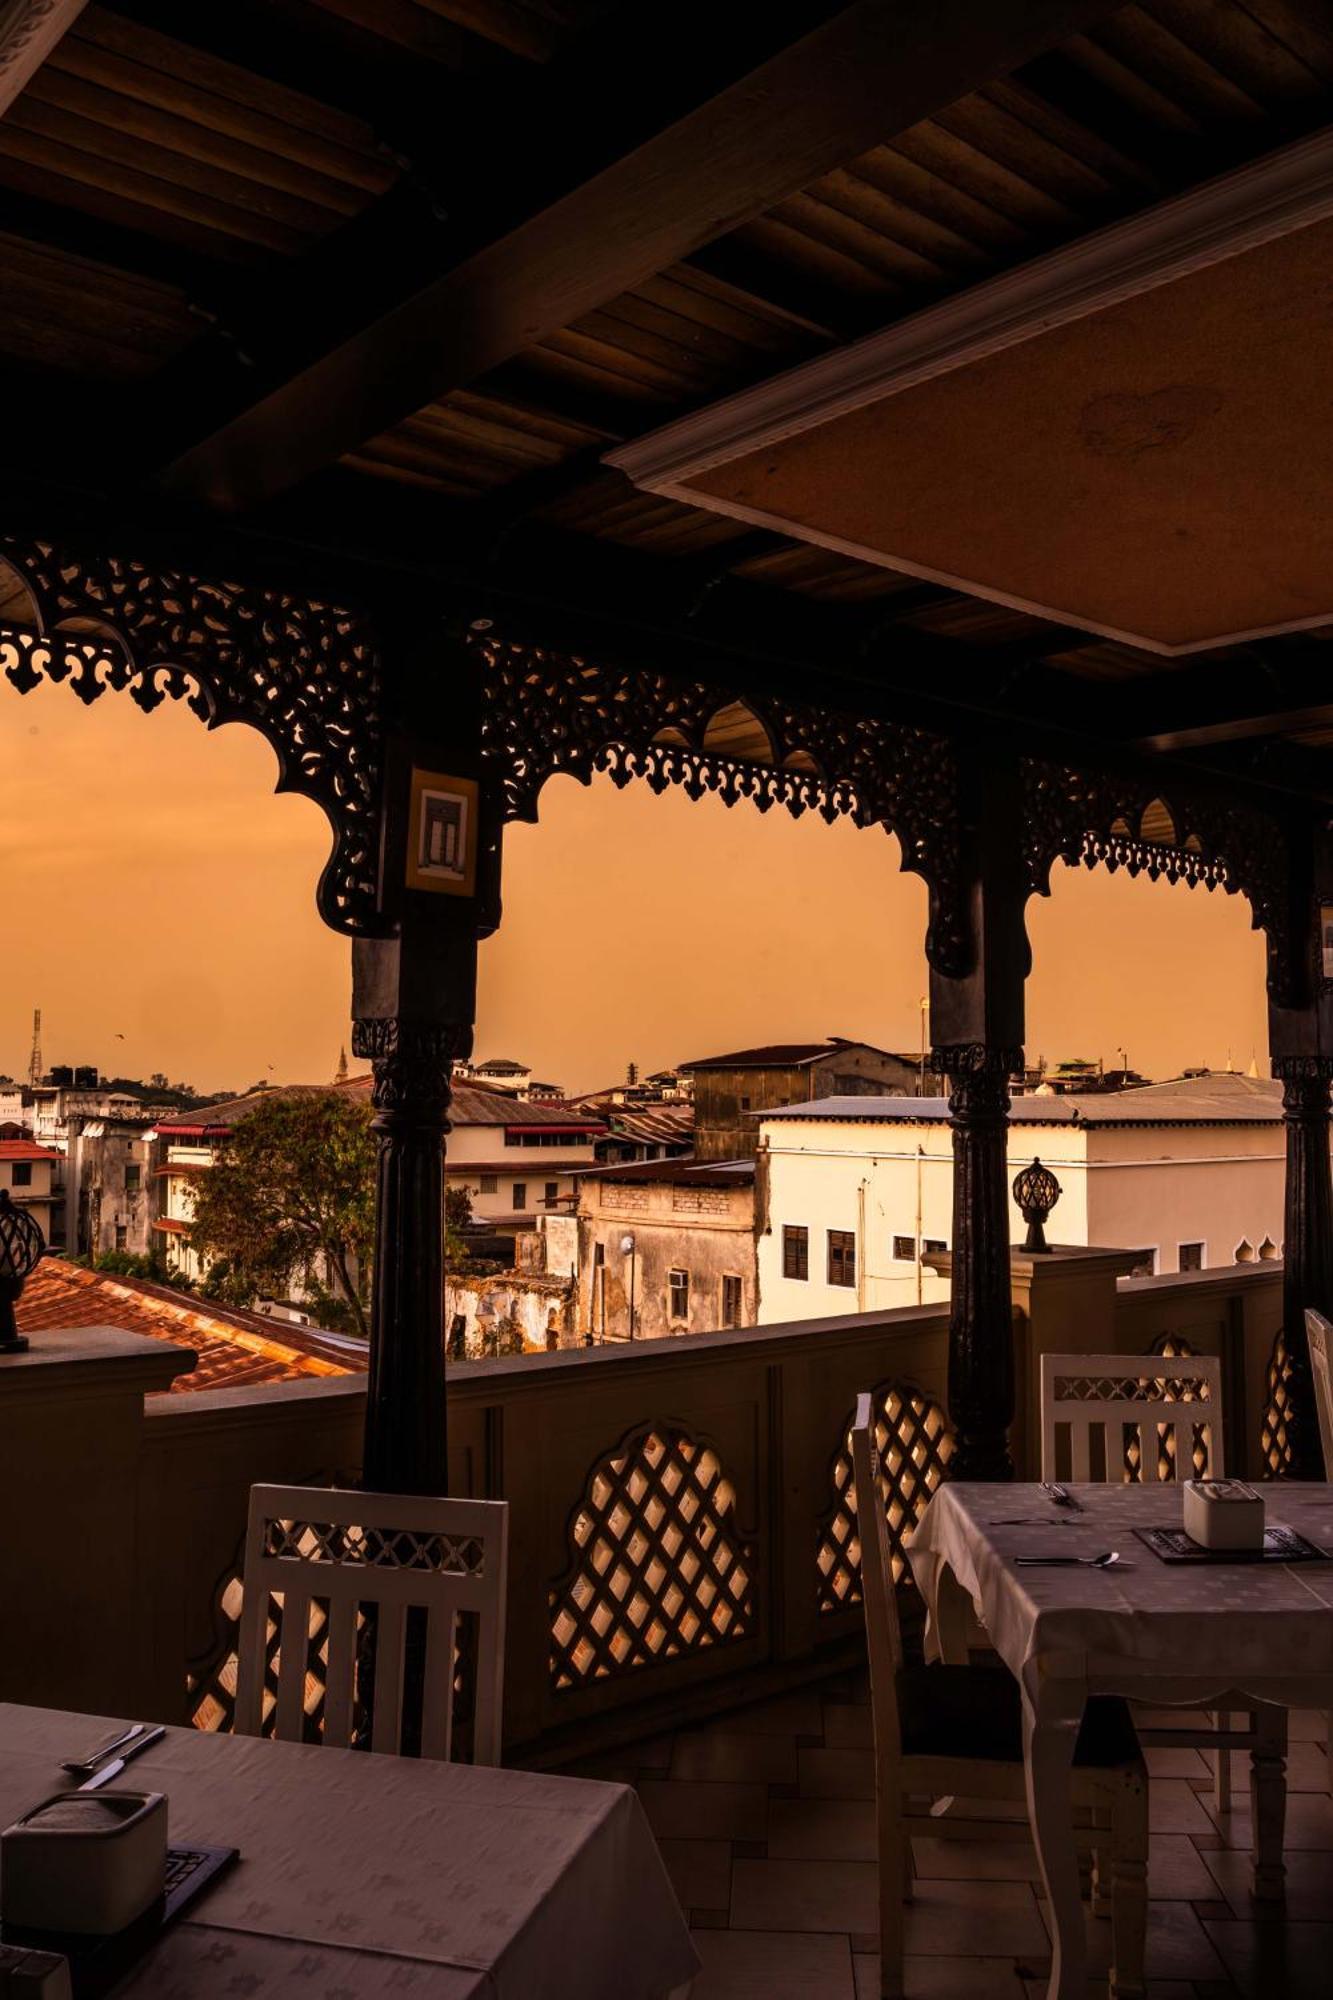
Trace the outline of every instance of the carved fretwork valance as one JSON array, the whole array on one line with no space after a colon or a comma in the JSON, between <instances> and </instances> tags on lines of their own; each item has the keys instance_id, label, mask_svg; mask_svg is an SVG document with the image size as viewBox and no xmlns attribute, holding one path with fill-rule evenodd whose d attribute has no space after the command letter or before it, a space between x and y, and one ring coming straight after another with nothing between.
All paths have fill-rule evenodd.
<instances>
[{"instance_id":1,"label":"carved fretwork valance","mask_svg":"<svg viewBox=\"0 0 1333 2000\"><path fill-rule=\"evenodd\" d=\"M0 611L0 667L12 686L25 693L46 680L65 683L87 704L109 690L126 691L147 712L166 699L184 699L209 727L240 721L261 731L278 756L278 789L299 792L323 807L334 829L334 848L318 889L319 910L331 927L354 935L375 930L383 731L379 664L370 631L356 615L336 604L269 589L156 568L112 555L90 559L39 541L0 534L0 585L5 565L20 579L31 608Z\"/></svg>"},{"instance_id":2,"label":"carved fretwork valance","mask_svg":"<svg viewBox=\"0 0 1333 2000\"><path fill-rule=\"evenodd\" d=\"M1050 895L1050 871L1056 860L1176 882L1245 896L1251 907L1253 927L1266 932L1269 989L1279 1001L1291 990L1295 973L1288 909L1288 833L1283 821L1245 803L1221 800L1202 790L1165 798L1150 775L1135 777L1073 768L1029 758L1022 761L1023 805L1029 883L1033 894Z\"/></svg>"},{"instance_id":3,"label":"carved fretwork valance","mask_svg":"<svg viewBox=\"0 0 1333 2000\"><path fill-rule=\"evenodd\" d=\"M506 818L536 820L540 790L549 778L561 772L587 783L600 771L621 787L640 777L659 793L675 783L694 799L711 793L728 806L747 798L763 812L780 805L795 817L812 810L830 822L841 816L894 833L900 845L903 869L921 875L931 891L927 953L940 972L957 975L967 971L970 945L959 902L961 838L957 762L950 740L911 726L778 699L739 698L731 691L646 670L602 665L490 636L480 643L486 664L483 689L483 761Z\"/></svg>"}]
</instances>

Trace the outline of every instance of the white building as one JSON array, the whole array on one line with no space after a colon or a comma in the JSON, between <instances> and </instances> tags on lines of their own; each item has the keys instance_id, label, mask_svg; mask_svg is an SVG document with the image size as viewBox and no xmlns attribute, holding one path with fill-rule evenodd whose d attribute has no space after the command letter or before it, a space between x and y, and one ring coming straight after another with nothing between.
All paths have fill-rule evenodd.
<instances>
[{"instance_id":1,"label":"white building","mask_svg":"<svg viewBox=\"0 0 1333 2000\"><path fill-rule=\"evenodd\" d=\"M27 1210L40 1227L47 1242L51 1241L54 1209L57 1198L54 1175L62 1163L62 1155L27 1138L0 1139L0 1188L10 1193L15 1204Z\"/></svg>"},{"instance_id":2,"label":"white building","mask_svg":"<svg viewBox=\"0 0 1333 2000\"><path fill-rule=\"evenodd\" d=\"M493 1058L472 1064L470 1074L473 1079L494 1089L500 1089L517 1096L522 1095L529 1087L532 1077L532 1070L523 1063L507 1058Z\"/></svg>"},{"instance_id":3,"label":"white building","mask_svg":"<svg viewBox=\"0 0 1333 2000\"><path fill-rule=\"evenodd\" d=\"M1280 1086L1267 1080L1220 1073L1111 1094L1017 1097L1010 1112L1009 1177L1038 1158L1057 1175L1063 1192L1046 1231L1050 1243L1143 1249L1145 1272L1169 1273L1279 1257L1282 1246L1285 1155ZM760 1323L898 1307L948 1297L948 1284L921 1259L951 1246L953 1158L947 1112L939 1100L852 1097L817 1100L762 1115L757 1220ZM1027 1228L1011 1200L1010 1239L1020 1245Z\"/></svg>"},{"instance_id":4,"label":"white building","mask_svg":"<svg viewBox=\"0 0 1333 2000\"><path fill-rule=\"evenodd\" d=\"M579 1173L596 1166L595 1143L607 1133L606 1120L560 1102L523 1101L502 1090L456 1085L449 1113L451 1129L446 1156L446 1185L467 1190L475 1219L529 1228L533 1217L561 1206L572 1207Z\"/></svg>"}]
</instances>

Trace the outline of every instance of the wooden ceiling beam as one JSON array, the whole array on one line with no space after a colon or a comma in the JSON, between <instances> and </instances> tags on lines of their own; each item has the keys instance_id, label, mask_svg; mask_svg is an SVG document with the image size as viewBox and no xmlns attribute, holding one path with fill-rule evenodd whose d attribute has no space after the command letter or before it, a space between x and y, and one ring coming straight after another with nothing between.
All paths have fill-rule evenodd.
<instances>
[{"instance_id":1,"label":"wooden ceiling beam","mask_svg":"<svg viewBox=\"0 0 1333 2000\"><path fill-rule=\"evenodd\" d=\"M30 79L83 10L87 0L0 0L0 117L21 93Z\"/></svg>"},{"instance_id":2,"label":"wooden ceiling beam","mask_svg":"<svg viewBox=\"0 0 1333 2000\"><path fill-rule=\"evenodd\" d=\"M651 275L732 230L829 170L1113 11L1116 0L943 0L926 10L853 0L799 39L777 40L806 9L775 4L737 29L725 10L680 2L676 15L698 16L695 34L673 16L670 37L644 61L641 24L639 57L591 120L586 96L555 91L542 131L520 128L525 171L532 173L526 210L402 301L388 305L373 285L362 291L354 268L344 273L348 295L365 299L365 323L321 355L273 381L165 467L165 489L235 510L262 501ZM624 150L588 178L561 191L561 162L604 137ZM481 188L498 151L495 132L471 164Z\"/></svg>"},{"instance_id":3,"label":"wooden ceiling beam","mask_svg":"<svg viewBox=\"0 0 1333 2000\"><path fill-rule=\"evenodd\" d=\"M1157 754L1192 752L1280 737L1333 724L1333 645L1301 639L1248 648L1245 655L1139 678L1124 685L1108 710L1116 734L1139 749Z\"/></svg>"}]
</instances>

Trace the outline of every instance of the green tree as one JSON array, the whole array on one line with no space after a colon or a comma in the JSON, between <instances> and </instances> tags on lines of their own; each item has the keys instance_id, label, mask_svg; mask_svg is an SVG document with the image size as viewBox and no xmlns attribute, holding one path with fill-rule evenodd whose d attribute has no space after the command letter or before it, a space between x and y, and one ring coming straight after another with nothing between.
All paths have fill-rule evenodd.
<instances>
[{"instance_id":1,"label":"green tree","mask_svg":"<svg viewBox=\"0 0 1333 2000\"><path fill-rule=\"evenodd\" d=\"M296 1096L275 1092L235 1127L209 1167L191 1176L195 1212L189 1229L193 1249L214 1265L207 1282L216 1285L215 1295L248 1303L262 1292L284 1293L295 1270L313 1283L327 1273L335 1295L344 1302L353 1330L368 1338L365 1291L373 1248L376 1147L367 1106L333 1090Z\"/></svg>"},{"instance_id":2,"label":"green tree","mask_svg":"<svg viewBox=\"0 0 1333 2000\"><path fill-rule=\"evenodd\" d=\"M463 1235L472 1222L473 1216L470 1192L465 1186L455 1185L446 1188L445 1199L445 1267L452 1270L460 1269L468 1263L469 1252Z\"/></svg>"}]
</instances>

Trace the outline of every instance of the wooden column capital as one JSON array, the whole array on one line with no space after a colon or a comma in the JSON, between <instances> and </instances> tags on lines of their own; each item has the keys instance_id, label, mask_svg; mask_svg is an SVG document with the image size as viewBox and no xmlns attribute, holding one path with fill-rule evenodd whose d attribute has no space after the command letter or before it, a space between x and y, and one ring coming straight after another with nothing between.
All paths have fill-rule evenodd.
<instances>
[{"instance_id":1,"label":"wooden column capital","mask_svg":"<svg viewBox=\"0 0 1333 2000\"><path fill-rule=\"evenodd\" d=\"M448 1131L447 1113L452 1099L452 1068L454 1061L470 1056L473 1042L472 1023L438 1025L405 1020L395 1017L377 1017L353 1021L352 1052L373 1065L372 1102L377 1112L419 1117Z\"/></svg>"}]
</instances>

